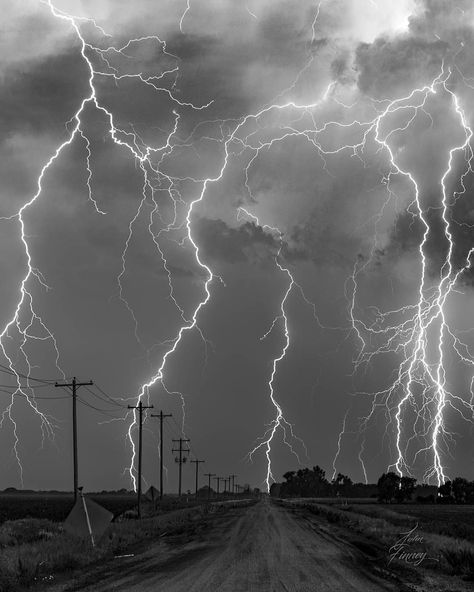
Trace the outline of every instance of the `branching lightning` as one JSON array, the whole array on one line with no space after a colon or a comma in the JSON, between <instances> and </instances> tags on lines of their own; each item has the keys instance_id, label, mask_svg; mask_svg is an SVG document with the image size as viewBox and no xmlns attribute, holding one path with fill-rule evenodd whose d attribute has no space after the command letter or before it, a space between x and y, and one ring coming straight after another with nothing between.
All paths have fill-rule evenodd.
<instances>
[{"instance_id":1,"label":"branching lightning","mask_svg":"<svg viewBox=\"0 0 474 592\"><path fill-rule=\"evenodd\" d=\"M400 175L408 179L413 188L414 200L408 209L412 207L423 226L423 237L419 247L421 266L420 281L417 304L386 312L375 309L375 319L369 325L355 316L358 279L370 262L356 263L350 281L353 287L350 305L350 313L353 329L362 345L354 367L371 362L375 356L386 354L401 354L402 358L394 382L387 388L372 394L373 402L369 415L363 419L361 427L365 430L370 420L383 405L386 409L387 429L394 422L396 459L389 469L395 469L400 475L411 474L411 466L421 454L432 454L432 465L425 471L424 481L434 478L439 485L447 479L441 456L449 450L450 434L445 421L445 410L448 405L468 421L472 421L472 402L466 401L449 390L446 377L446 349L450 341L453 352L466 364L472 366L473 362L467 347L456 337L447 320L446 305L449 296L453 294L459 277L471 267L472 248L468 253L464 265L457 269L453 266L453 253L455 245L449 208L453 201L449 193L448 182L454 170L454 161L457 154L465 154L465 168L459 180L461 191L452 193L458 199L465 192L464 178L471 169L473 154L471 145L472 133L458 97L449 85L453 75L452 69L443 65L440 73L431 84L414 90L406 97L389 102L388 106L372 123L369 131L373 133L375 142L388 154L391 167L385 181L391 196L391 176ZM425 109L428 99L439 92L447 93L463 134L461 143L450 148L445 170L440 180L441 196L440 205L431 208L441 209L444 236L448 245L438 279L431 286L429 281L427 244L433 230L428 215L430 208L424 205L422 192L413 173L403 169L390 145L391 135L408 130L420 112L427 114ZM412 112L406 124L392 128L387 134L382 131L385 117L408 109ZM408 404L415 415L409 434L405 419ZM408 458L410 446L420 440L425 443L417 446L410 462ZM359 456L367 482L367 475L361 450ZM404 319L398 324L391 324L398 317ZM471 418L465 415L465 411L470 412ZM339 440L345 429L345 421Z\"/></svg>"},{"instance_id":2,"label":"branching lightning","mask_svg":"<svg viewBox=\"0 0 474 592\"><path fill-rule=\"evenodd\" d=\"M19 439L12 411L15 396L19 393L25 396L29 404L40 417L43 434L52 435L54 426L50 418L39 411L33 397L24 391L5 342L12 330L16 330L21 340L20 349L30 370L31 366L24 348L29 339L50 339L56 351L56 365L61 376L65 376L59 365L60 355L56 340L34 308L32 295L29 286L34 280L44 288L49 289L42 274L34 265L25 230L24 213L41 195L43 179L67 146L71 145L78 136L84 142L86 153L87 187L89 199L98 214L106 214L94 199L91 187L92 171L90 161L91 154L90 143L83 129L82 120L86 107L90 105L104 115L109 125L109 134L115 144L129 151L143 174L142 198L136 212L129 225L129 232L122 255L122 269L117 279L120 298L133 318L136 340L141 343L138 331L138 321L124 294L122 281L126 271L126 257L133 230L133 226L150 194L153 207L150 216L149 231L168 275L170 296L184 321L184 312L175 299L170 272L159 243L159 235L175 228L177 217L176 202L181 200L175 186L177 181L161 173L159 167L162 160L172 148L172 139L177 129L180 114L174 110L175 124L164 145L160 147L146 146L137 133L124 130L115 126L113 113L101 103L96 88L96 79L100 77L112 77L116 83L126 78L134 78L160 92L167 94L177 107L197 109L205 109L210 104L199 106L178 100L167 86L159 86L159 82L167 75L177 74L178 67L164 71L158 76L146 76L142 74L121 74L110 63L108 54L126 56L125 52L131 45L147 40L153 40L161 47L164 55L177 59L166 51L166 43L155 36L130 40L120 48L109 46L105 50L87 42L80 25L87 23L103 36L110 37L94 20L75 16L58 9L50 0L43 0L42 4L46 6L54 17L69 24L79 40L81 47L80 52L89 72L88 86L90 91L81 101L78 109L68 124L68 138L60 144L41 170L35 195L21 207L17 214L3 220L18 220L27 261L27 272L20 286L20 297L14 315L4 328L0 336L0 347L17 379L18 389L13 393L11 401L2 416L2 423L7 415L14 427L14 452L22 475L22 469L18 449ZM167 359L176 349L185 331L197 327L197 314L211 296L208 287L213 278L211 270L200 261L198 248L191 234L191 217L194 204L201 200L205 190L205 185L200 197L189 205L186 219L187 235L195 251L197 264L206 272L205 297L196 310L191 321L182 327L163 359L162 365L151 381L141 388L139 400L151 385L162 378L162 371ZM152 229L155 215L159 213L151 175L160 181L168 181L168 194L173 204L175 215L173 220L155 235ZM135 450L132 435L136 422L135 416L128 432L132 449L132 463L129 470L134 483L133 468ZM32 332L36 323L46 336L38 336ZM25 309L29 314L26 324L22 319ZM94 58L98 58L99 68L94 65ZM157 163L152 162L155 155L159 155Z\"/></svg>"},{"instance_id":3,"label":"branching lightning","mask_svg":"<svg viewBox=\"0 0 474 592\"><path fill-rule=\"evenodd\" d=\"M149 400L152 387L161 387L166 393L180 397L182 408L181 432L185 430L185 394L172 389L165 377L168 362L178 351L187 334L196 331L206 347L208 343L197 321L210 300L215 280L223 281L203 259L192 221L210 186L221 182L231 161L243 162L242 177L249 204L237 206L238 219L247 218L273 237L278 246L274 255L275 267L287 283L277 313L262 340L279 330L284 342L272 361L267 392L276 414L249 454L250 459L261 449L266 460L266 489L276 480L272 470L272 446L278 434L300 463L301 450L308 458L306 446L285 416L277 391L277 378L292 341L288 311L291 295L298 294L311 308L318 327L352 333L359 350L354 363L354 373L386 355L398 359L393 381L380 391L358 393L371 401L370 411L360 422L361 449L358 456L365 479L369 479L364 459L366 431L381 409L387 419L385 436L394 435L392 470L409 475L420 457L431 459L423 477L441 484L447 477L444 458L453 439L445 419L449 410L472 422L474 417L474 357L450 323L447 307L464 273L471 269L472 248L461 266L455 264L456 244L452 208L466 193L465 178L472 170L474 154L471 144L473 133L455 85L458 80L472 88L455 63L441 63L439 72L429 84L421 84L400 98L380 100L363 97L371 112L368 118L352 117L357 101L349 106L337 98L338 82L330 79L318 99L306 104L282 98L293 94L317 58L312 51L291 84L278 93L270 104L236 119L219 121L221 137L217 139L223 154L216 174L204 178L176 177L166 172L163 163L178 147L192 145L193 131L184 141L178 134L183 113L206 110L214 101L198 105L178 98L179 58L168 52L166 42L154 35L131 39L119 46L111 43L111 37L92 19L73 15L57 8L52 0L39 0L53 17L69 26L80 45L80 53L88 73L87 90L66 127L67 137L53 152L40 171L34 195L13 215L0 220L17 222L27 264L14 312L0 334L0 348L17 386L0 420L0 428L7 420L12 424L14 437L13 451L23 484L23 475L14 403L21 395L39 418L43 438L54 439L55 419L40 411L28 378L33 367L26 348L32 340L46 342L53 348L57 373L64 378L58 342L34 304L33 289L49 290L48 282L36 265L26 232L24 214L42 196L44 180L67 147L78 141L84 150L85 184L90 205L100 217L108 214L93 194L92 145L84 123L86 109L95 110L106 122L109 139L132 159L141 177L139 201L129 224L121 255L121 269L116 279L117 296L127 312L138 344L149 355L140 331L139 319L126 295L127 261L136 226L144 219L154 252L167 278L169 296L179 320L179 329L159 345L166 348L159 364L139 387L134 401ZM262 156L294 139L306 142L323 164L323 170L330 175L331 159L349 155L365 167L370 156L384 160L381 182L386 197L371 222L376 230L368 258L358 257L345 284L350 327L326 327L319 319L316 308L297 281L285 255L290 249L284 230L261 222L253 212L259 198L252 193L250 175ZM369 321L360 314L359 288L379 249L378 228L388 206L398 201L395 183L406 184L413 197L406 211L423 227L419 249L420 273L416 301L391 311L371 306ZM462 137L449 148L448 157L439 180L439 199L435 204L429 203L416 172L403 162L395 140L409 136L422 117L434 126L429 103L437 96L445 99ZM160 146L149 144L132 125L119 125L113 110L101 99L98 81L111 80L117 85L129 79L165 97L173 104L171 129ZM163 241L170 240L179 231L183 239L175 243L190 246L202 283L202 295L190 313L179 300ZM168 63L157 73L121 71L121 60L131 61L128 52L141 43L154 43ZM472 372L469 401L455 393L447 375L448 360L454 357ZM430 272L429 242L435 231L430 216L437 210L446 248L435 279ZM129 423L126 437L131 449L131 463L125 471L136 486L134 434L138 423L135 410L121 419ZM335 475L349 418L346 412L332 467ZM311 46L315 43L322 2L316 2L311 28ZM330 104L339 115L318 123L317 113ZM193 199L185 200L180 192L180 183L189 182L194 187ZM183 35L185 17L190 18L191 2L187 0L177 26ZM85 31L86 24L107 44L92 43ZM163 214L158 195L164 195L172 214L170 220ZM16 368L19 360L27 366L26 386ZM260 20L248 7L244 6L251 19ZM456 172L463 157L462 174Z\"/></svg>"},{"instance_id":4,"label":"branching lightning","mask_svg":"<svg viewBox=\"0 0 474 592\"><path fill-rule=\"evenodd\" d=\"M472 250L467 254L464 266L455 269L452 260L455 243L451 228L450 206L465 194L464 178L472 169L473 150L471 146L472 132L457 94L452 90L453 68L442 64L439 73L430 84L413 89L408 95L392 100L372 102L375 107L383 107L374 119L366 121L327 121L320 127L302 130L290 125L271 140L252 145L248 135L243 143L246 149L254 149L254 154L245 170L246 186L248 190L248 169L253 166L260 152L292 137L304 137L312 143L325 163L330 156L349 151L365 165L364 157L371 140L388 157L389 169L383 180L388 195L375 221L376 232L370 256L366 261L356 261L353 272L347 283L352 285L349 308L351 325L361 347L355 362L355 372L362 365L370 363L377 356L390 353L402 356L396 379L387 389L371 394L373 401L371 412L362 421L361 430L365 430L378 409L383 406L386 410L387 429L394 423L396 456L392 466L401 474L411 474L407 448L418 439L426 442L414 451L412 463L422 454L432 453L432 465L425 471L424 480L435 479L438 484L444 482L446 474L443 468L442 455L449 450L449 443L453 438L446 425L445 412L447 407L452 408L467 421L473 421L472 390L470 403L452 392L447 385L445 365L447 342L463 363L472 367L474 363L468 348L450 327L446 315L446 303L462 274L470 269ZM398 199L392 187L394 177L407 179L413 190L414 198L407 210L421 221L424 231L419 248L421 267L418 303L385 313L375 308L376 319L368 324L356 316L358 279L368 267L377 250L377 225L390 201ZM461 142L450 148L445 170L439 181L441 197L440 204L444 233L448 246L438 281L429 286L427 241L433 231L427 213L430 208L426 206L415 175L400 164L391 143L393 136L409 131L420 114L427 117L432 127L433 120L427 109L429 98L439 93L445 93L449 98L463 136ZM271 443L282 416L281 408L274 399L273 385L277 366L285 356L289 343L288 327L285 307L293 282L290 272L276 261L281 271L289 274L290 284L281 304L281 314L273 322L269 333L280 320L284 323L285 345L280 356L275 359L269 385L270 394L278 414L264 438L251 453L265 445L268 463L267 486L272 478L270 455ZM362 140L353 144L344 144L328 150L317 140L318 136L332 127L360 130ZM299 110L310 111L329 98L333 87L332 82L320 102L310 105L274 104L261 111L256 117L269 110ZM464 155L465 167L457 182L461 189L448 194L457 154ZM408 402L416 414L412 435L404 435L403 420ZM366 482L368 477L363 457L366 439L362 433L362 447L358 456ZM347 415L339 438L334 467L340 451L342 434L345 430ZM399 324L391 324L397 316L406 318ZM376 339L383 340L374 350L372 345ZM430 358L434 349L438 358L433 362ZM338 102L345 110L352 108Z\"/></svg>"},{"instance_id":5,"label":"branching lightning","mask_svg":"<svg viewBox=\"0 0 474 592\"><path fill-rule=\"evenodd\" d=\"M292 441L296 441L302 446L307 457L307 450L303 440L294 434L293 425L285 419L281 406L276 399L274 383L279 364L285 357L290 344L290 335L286 307L289 296L295 286L301 289L295 281L290 269L280 263L281 252L284 245L282 233L277 228L263 225L264 230L276 234L279 242L279 249L275 256L275 263L278 269L288 277L288 285L280 304L280 313L273 320L269 329L260 339L264 340L269 336L277 325L281 325L284 338L284 344L279 355L272 360L272 369L268 385L270 400L275 409L276 415L270 424L269 428L261 438L260 442L248 453L250 460L260 448L264 448L267 461L267 471L265 482L269 491L271 483L275 481L272 471L271 450L271 445L278 430L282 431L284 443L288 446L301 465L300 457L293 447ZM238 213L243 212L248 216L260 227L260 223L257 217L241 206Z\"/></svg>"}]
</instances>

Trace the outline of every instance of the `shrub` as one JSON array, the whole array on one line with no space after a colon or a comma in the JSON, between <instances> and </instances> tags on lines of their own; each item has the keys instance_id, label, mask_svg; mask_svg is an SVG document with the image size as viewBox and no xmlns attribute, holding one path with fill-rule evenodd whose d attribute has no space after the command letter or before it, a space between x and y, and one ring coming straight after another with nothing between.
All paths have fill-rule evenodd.
<instances>
[{"instance_id":1,"label":"shrub","mask_svg":"<svg viewBox=\"0 0 474 592\"><path fill-rule=\"evenodd\" d=\"M26 518L21 520L9 521L0 526L0 548L8 546L21 545L34 542L41 540L48 539L60 533L62 529L60 526L44 519L36 519Z\"/></svg>"}]
</instances>

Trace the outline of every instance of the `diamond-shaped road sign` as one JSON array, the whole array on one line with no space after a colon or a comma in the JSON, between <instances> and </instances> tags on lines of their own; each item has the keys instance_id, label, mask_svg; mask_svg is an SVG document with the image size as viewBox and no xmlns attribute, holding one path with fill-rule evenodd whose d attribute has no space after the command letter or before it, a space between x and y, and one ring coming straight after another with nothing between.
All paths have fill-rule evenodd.
<instances>
[{"instance_id":1,"label":"diamond-shaped road sign","mask_svg":"<svg viewBox=\"0 0 474 592\"><path fill-rule=\"evenodd\" d=\"M85 497L81 494L73 508L64 523L65 530L77 536L84 537L91 537L92 543L100 537L106 529L113 518L113 514L92 500Z\"/></svg>"},{"instance_id":2,"label":"diamond-shaped road sign","mask_svg":"<svg viewBox=\"0 0 474 592\"><path fill-rule=\"evenodd\" d=\"M145 499L154 502L160 497L160 492L153 486L151 486L145 494Z\"/></svg>"}]
</instances>

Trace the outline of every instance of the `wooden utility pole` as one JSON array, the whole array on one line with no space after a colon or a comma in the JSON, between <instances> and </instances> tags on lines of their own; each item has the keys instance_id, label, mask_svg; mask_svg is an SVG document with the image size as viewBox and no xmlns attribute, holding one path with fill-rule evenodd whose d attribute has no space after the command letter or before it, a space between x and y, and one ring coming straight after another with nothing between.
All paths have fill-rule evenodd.
<instances>
[{"instance_id":1,"label":"wooden utility pole","mask_svg":"<svg viewBox=\"0 0 474 592\"><path fill-rule=\"evenodd\" d=\"M221 478L217 476L214 476L214 478L216 482L216 494L218 497L219 493L219 489L220 483Z\"/></svg>"},{"instance_id":2,"label":"wooden utility pole","mask_svg":"<svg viewBox=\"0 0 474 592\"><path fill-rule=\"evenodd\" d=\"M164 414L161 409L159 414L151 414L151 417L159 417L160 421L160 499L164 498L163 497L163 419L167 417L172 417L172 414Z\"/></svg>"},{"instance_id":3,"label":"wooden utility pole","mask_svg":"<svg viewBox=\"0 0 474 592\"><path fill-rule=\"evenodd\" d=\"M225 480L226 482L225 478L220 478L219 476L219 480L218 483L220 483L220 481L224 481L224 488L225 486ZM219 491L218 492L219 494ZM225 494L225 491L224 492Z\"/></svg>"},{"instance_id":4,"label":"wooden utility pole","mask_svg":"<svg viewBox=\"0 0 474 592\"><path fill-rule=\"evenodd\" d=\"M83 382L77 382L76 377L73 377L72 383L60 383L56 382L54 386L57 387L67 387L72 389L73 417L73 459L74 481L74 502L77 503L78 491L78 459L77 436L77 389L81 386L86 386L93 385L93 381Z\"/></svg>"},{"instance_id":5,"label":"wooden utility pole","mask_svg":"<svg viewBox=\"0 0 474 592\"><path fill-rule=\"evenodd\" d=\"M215 474L208 473L204 475L208 477L208 498L210 498L211 492L211 478L215 476Z\"/></svg>"},{"instance_id":6,"label":"wooden utility pole","mask_svg":"<svg viewBox=\"0 0 474 592\"><path fill-rule=\"evenodd\" d=\"M128 405L128 409L138 409L139 413L139 440L138 463L138 485L137 489L138 507L138 518L141 518L141 504L142 482L142 435L143 413L143 409L149 409L153 408L153 405L149 406L144 406L140 399L138 406L132 406Z\"/></svg>"},{"instance_id":7,"label":"wooden utility pole","mask_svg":"<svg viewBox=\"0 0 474 592\"><path fill-rule=\"evenodd\" d=\"M229 479L232 480L232 487L230 489L232 494L235 494L235 477L237 477L237 475L233 474L229 476Z\"/></svg>"},{"instance_id":8,"label":"wooden utility pole","mask_svg":"<svg viewBox=\"0 0 474 592\"><path fill-rule=\"evenodd\" d=\"M173 439L172 442L179 442L179 449L172 449L172 452L179 452L179 457L175 460L179 465L179 478L178 491L178 495L181 496L182 482L182 464L187 461L185 456L183 459L183 453L188 453L191 451L188 449L183 449L183 443L190 442L189 439L178 438L180 439Z\"/></svg>"},{"instance_id":9,"label":"wooden utility pole","mask_svg":"<svg viewBox=\"0 0 474 592\"><path fill-rule=\"evenodd\" d=\"M195 464L196 469L195 474L195 495L197 499L198 493L198 478L199 464L205 462L205 460L201 460L195 459L193 460L190 461L190 462Z\"/></svg>"}]
</instances>

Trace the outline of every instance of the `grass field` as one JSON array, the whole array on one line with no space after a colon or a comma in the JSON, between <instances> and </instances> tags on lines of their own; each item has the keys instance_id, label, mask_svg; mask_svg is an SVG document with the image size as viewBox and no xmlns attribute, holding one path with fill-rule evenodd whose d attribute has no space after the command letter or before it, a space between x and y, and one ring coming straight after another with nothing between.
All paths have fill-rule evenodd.
<instances>
[{"instance_id":1,"label":"grass field","mask_svg":"<svg viewBox=\"0 0 474 592\"><path fill-rule=\"evenodd\" d=\"M431 567L451 575L459 575L474 581L474 506L460 505L389 504L360 503L333 503L323 503L323 499L301 499L283 500L279 502L296 508L301 507L324 518L333 525L356 532L377 544L382 545L388 550L398 541L403 534L416 527L416 532L423 540L422 546L432 560Z\"/></svg>"},{"instance_id":2,"label":"grass field","mask_svg":"<svg viewBox=\"0 0 474 592\"><path fill-rule=\"evenodd\" d=\"M48 519L54 522L59 522L64 520L72 509L74 502L72 494L56 493L26 493L16 492L14 493L0 493L0 524L8 520L16 520L26 518ZM136 496L132 494L119 494L108 493L88 496L110 511L116 516L136 506Z\"/></svg>"},{"instance_id":3,"label":"grass field","mask_svg":"<svg viewBox=\"0 0 474 592\"><path fill-rule=\"evenodd\" d=\"M24 492L16 491L12 493L0 493L0 525L6 521L20 520L26 518L45 519L55 522L63 522L74 505L73 495L68 493ZM129 510L133 510L137 505L137 498L135 493L106 493L86 494L88 498L92 499L114 514L114 519ZM193 495L180 498L172 495L165 495L162 501L156 504L156 507L143 496L142 500L144 517L183 508L189 508L207 501L207 498L200 498L196 499ZM221 495L221 501L227 498ZM218 501L214 497L211 501Z\"/></svg>"},{"instance_id":4,"label":"grass field","mask_svg":"<svg viewBox=\"0 0 474 592\"><path fill-rule=\"evenodd\" d=\"M464 505L416 504L412 503L402 504L377 504L364 502L360 504L355 500L349 500L345 505L330 503L336 507L358 513L365 516L383 519L393 525L403 527L417 524L423 531L469 541L474 544L474 506ZM318 503L322 503L320 499Z\"/></svg>"},{"instance_id":5,"label":"grass field","mask_svg":"<svg viewBox=\"0 0 474 592\"><path fill-rule=\"evenodd\" d=\"M416 505L401 505L391 506L390 509L396 512L406 515L412 516L423 530L467 540L474 543L474 506L470 505Z\"/></svg>"}]
</instances>

